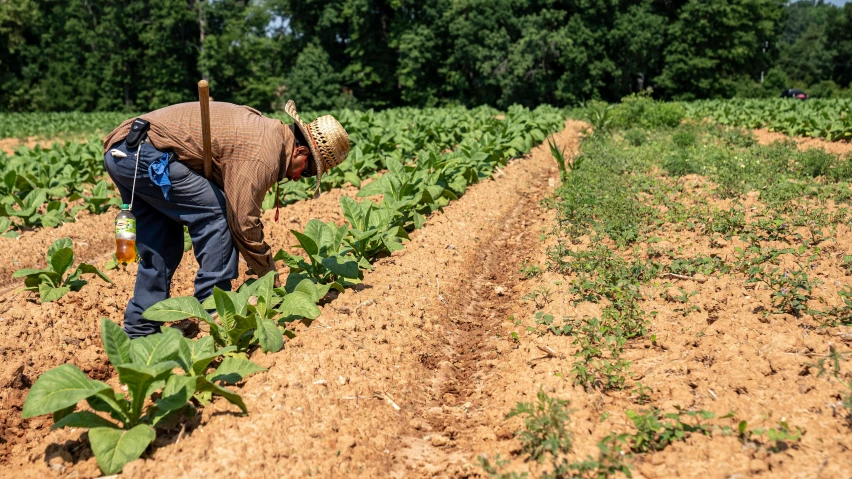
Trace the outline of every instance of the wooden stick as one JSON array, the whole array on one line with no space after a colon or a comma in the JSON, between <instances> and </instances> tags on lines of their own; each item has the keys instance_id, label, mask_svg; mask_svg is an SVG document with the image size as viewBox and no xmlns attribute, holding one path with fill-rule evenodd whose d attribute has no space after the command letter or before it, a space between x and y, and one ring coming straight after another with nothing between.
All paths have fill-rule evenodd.
<instances>
[{"instance_id":1,"label":"wooden stick","mask_svg":"<svg viewBox=\"0 0 852 479\"><path fill-rule=\"evenodd\" d=\"M707 278L697 278L689 276L671 273L664 273L664 275L662 276L670 277L683 280L690 280L695 281L701 283L705 283L707 280Z\"/></svg>"},{"instance_id":2,"label":"wooden stick","mask_svg":"<svg viewBox=\"0 0 852 479\"><path fill-rule=\"evenodd\" d=\"M202 134L203 144L203 165L204 175L206 179L210 180L212 176L212 154L210 122L209 97L209 86L207 80L201 80L198 84L199 100L201 111Z\"/></svg>"}]
</instances>

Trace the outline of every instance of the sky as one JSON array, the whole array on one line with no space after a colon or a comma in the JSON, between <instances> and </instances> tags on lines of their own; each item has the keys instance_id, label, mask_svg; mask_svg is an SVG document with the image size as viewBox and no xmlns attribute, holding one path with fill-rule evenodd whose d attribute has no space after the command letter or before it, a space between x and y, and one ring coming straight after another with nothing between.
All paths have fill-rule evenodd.
<instances>
[{"instance_id":1,"label":"sky","mask_svg":"<svg viewBox=\"0 0 852 479\"><path fill-rule=\"evenodd\" d=\"M852 0L826 0L826 3L828 3L836 5L843 5L847 3Z\"/></svg>"}]
</instances>

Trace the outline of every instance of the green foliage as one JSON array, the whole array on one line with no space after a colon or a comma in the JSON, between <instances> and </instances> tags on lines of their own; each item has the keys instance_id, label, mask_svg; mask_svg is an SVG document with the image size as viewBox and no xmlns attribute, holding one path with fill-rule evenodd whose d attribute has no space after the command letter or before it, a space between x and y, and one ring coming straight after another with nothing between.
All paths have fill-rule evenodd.
<instances>
[{"instance_id":1,"label":"green foliage","mask_svg":"<svg viewBox=\"0 0 852 479\"><path fill-rule=\"evenodd\" d=\"M253 282L244 284L237 292L228 292L215 288L212 296L202 304L195 297L175 297L157 303L146 310L143 315L146 319L163 322L172 322L190 318L201 320L209 325L211 336L218 346L244 352L257 345L265 352L276 352L284 347L283 335L293 335L286 328L287 323L304 318L313 319L321 314L316 304L329 288L318 288L308 280L297 283L290 292L274 287L274 271L263 277ZM206 310L215 308L216 312L212 316Z\"/></svg>"},{"instance_id":2,"label":"green foliage","mask_svg":"<svg viewBox=\"0 0 852 479\"><path fill-rule=\"evenodd\" d=\"M736 99L732 100L705 100L683 104L691 118L699 120L706 118L716 123L747 128L763 128L793 136L805 136L825 139L829 141L852 140L852 99L814 99L804 102L785 99L758 100L750 99Z\"/></svg>"},{"instance_id":3,"label":"green foliage","mask_svg":"<svg viewBox=\"0 0 852 479\"><path fill-rule=\"evenodd\" d=\"M620 128L634 128L639 127L648 128L667 127L672 128L677 127L685 116L685 109L677 103L670 103L655 101L646 95L634 95L622 98L620 103L614 106L612 111L613 125Z\"/></svg>"},{"instance_id":4,"label":"green foliage","mask_svg":"<svg viewBox=\"0 0 852 479\"><path fill-rule=\"evenodd\" d=\"M214 353L209 342L194 344L184 338L178 330L165 327L161 333L131 340L121 328L106 318L101 320L101 333L106 353L126 393L114 391L108 384L87 378L84 373L71 364L64 364L42 374L34 383L25 400L22 417L27 418L52 413L55 422L53 429L64 427L89 428L88 437L99 466L104 474L115 474L121 471L125 464L140 457L156 437L155 428L193 408L191 400L196 393L211 393L223 397L246 413L246 408L239 395L220 386L213 381L232 383L261 369L244 359L239 366L225 362L209 377L204 375L210 364L222 352ZM79 402L84 400L92 410L75 411ZM176 368L183 369L184 375L174 373ZM98 412L107 414L109 419L102 416Z\"/></svg>"},{"instance_id":5,"label":"green foliage","mask_svg":"<svg viewBox=\"0 0 852 479\"><path fill-rule=\"evenodd\" d=\"M24 278L25 287L20 290L25 291L38 292L41 303L53 302L71 291L78 291L88 283L82 278L82 274L95 274L106 282L111 283L108 277L96 267L87 263L80 263L72 273L66 276L73 264L75 259L72 241L66 237L53 242L46 254L48 268L42 269L24 268L13 273L13 278Z\"/></svg>"},{"instance_id":6,"label":"green foliage","mask_svg":"<svg viewBox=\"0 0 852 479\"><path fill-rule=\"evenodd\" d=\"M770 443L767 447L767 451L775 453L783 451L789 447L789 443L795 443L799 441L804 432L798 425L795 432L792 431L787 423L783 421L779 421L777 428L759 428L749 429L746 421L740 421L738 425L738 436L741 442L761 445L759 437L765 437Z\"/></svg>"},{"instance_id":7,"label":"green foliage","mask_svg":"<svg viewBox=\"0 0 852 479\"><path fill-rule=\"evenodd\" d=\"M691 433L711 434L711 426L700 423L702 419L707 420L715 418L715 414L704 410L694 411L677 409L675 413L663 413L658 409L653 409L640 413L630 410L626 411L627 416L631 421L638 432L630 437L631 448L632 452L641 453L662 450L673 442L685 440ZM696 422L692 425L682 421L686 418L693 418Z\"/></svg>"}]
</instances>

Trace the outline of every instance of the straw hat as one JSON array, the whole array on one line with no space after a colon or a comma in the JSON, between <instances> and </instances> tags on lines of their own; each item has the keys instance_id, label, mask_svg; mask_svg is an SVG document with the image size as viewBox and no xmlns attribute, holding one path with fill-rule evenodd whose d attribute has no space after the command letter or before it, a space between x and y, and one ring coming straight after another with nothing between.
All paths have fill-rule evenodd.
<instances>
[{"instance_id":1,"label":"straw hat","mask_svg":"<svg viewBox=\"0 0 852 479\"><path fill-rule=\"evenodd\" d=\"M349 137L342 125L331 115L321 116L309 124L305 124L301 119L296 110L296 106L294 100L289 100L284 107L285 112L292 117L308 142L311 153L314 160L317 180L317 185L314 197L318 197L320 190L320 179L323 174L341 163L347 158L350 148Z\"/></svg>"}]
</instances>

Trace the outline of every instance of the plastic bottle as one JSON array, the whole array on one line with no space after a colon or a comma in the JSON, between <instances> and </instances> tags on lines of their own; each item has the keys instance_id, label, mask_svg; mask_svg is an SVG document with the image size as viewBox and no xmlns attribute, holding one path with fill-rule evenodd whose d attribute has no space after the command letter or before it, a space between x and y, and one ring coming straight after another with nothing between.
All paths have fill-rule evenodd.
<instances>
[{"instance_id":1,"label":"plastic bottle","mask_svg":"<svg viewBox=\"0 0 852 479\"><path fill-rule=\"evenodd\" d=\"M126 204L121 204L121 211L116 218L115 225L116 250L115 255L117 261L126 263L135 262L136 258L136 220L130 210L130 205Z\"/></svg>"}]
</instances>

